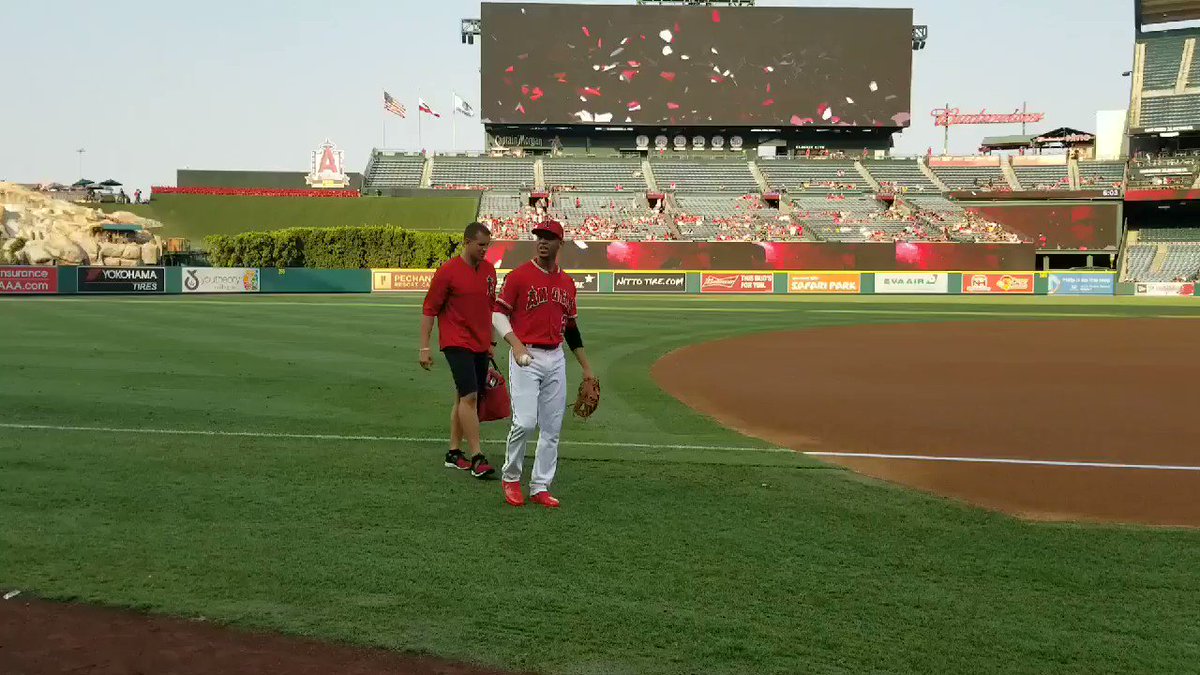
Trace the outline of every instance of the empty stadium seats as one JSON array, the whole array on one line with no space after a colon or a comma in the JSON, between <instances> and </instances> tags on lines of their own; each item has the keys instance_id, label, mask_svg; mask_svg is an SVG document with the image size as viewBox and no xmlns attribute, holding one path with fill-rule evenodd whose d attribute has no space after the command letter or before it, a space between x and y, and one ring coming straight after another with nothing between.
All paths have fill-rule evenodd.
<instances>
[{"instance_id":1,"label":"empty stadium seats","mask_svg":"<svg viewBox=\"0 0 1200 675\"><path fill-rule=\"evenodd\" d=\"M1194 228L1143 228L1139 230L1141 242L1200 242L1200 227Z\"/></svg>"},{"instance_id":2,"label":"empty stadium seats","mask_svg":"<svg viewBox=\"0 0 1200 675\"><path fill-rule=\"evenodd\" d=\"M372 154L364 181L364 189L368 191L376 189L400 187L420 187L422 175L425 159L423 155L411 153L389 153L377 151Z\"/></svg>"},{"instance_id":3,"label":"empty stadium seats","mask_svg":"<svg viewBox=\"0 0 1200 675\"><path fill-rule=\"evenodd\" d=\"M1200 125L1200 94L1186 94L1184 95L1146 98L1142 99L1140 125L1146 128Z\"/></svg>"},{"instance_id":4,"label":"empty stadium seats","mask_svg":"<svg viewBox=\"0 0 1200 675\"><path fill-rule=\"evenodd\" d=\"M651 166L659 189L684 192L733 192L741 194L760 191L760 187L746 162L690 161L655 161Z\"/></svg>"},{"instance_id":5,"label":"empty stadium seats","mask_svg":"<svg viewBox=\"0 0 1200 675\"><path fill-rule=\"evenodd\" d=\"M534 184L534 160L523 159L471 157L438 156L433 161L433 169L431 185L435 188L448 189L460 188L481 189L503 188L514 189L531 189Z\"/></svg>"},{"instance_id":6,"label":"empty stadium seats","mask_svg":"<svg viewBox=\"0 0 1200 675\"><path fill-rule=\"evenodd\" d=\"M646 182L642 172L642 163L637 160L601 160L547 159L543 161L544 182L547 189L557 189L566 188L584 191L614 191L618 185L625 190L646 190Z\"/></svg>"},{"instance_id":7,"label":"empty stadium seats","mask_svg":"<svg viewBox=\"0 0 1200 675\"><path fill-rule=\"evenodd\" d=\"M1011 189L998 163L996 166L948 167L944 166L934 167L933 171L946 186L952 190L959 189L986 188L998 190L1006 190Z\"/></svg>"},{"instance_id":8,"label":"empty stadium seats","mask_svg":"<svg viewBox=\"0 0 1200 675\"><path fill-rule=\"evenodd\" d=\"M1050 190L1069 189L1070 183L1067 165L1059 166L1015 166L1014 171L1022 188L1026 190Z\"/></svg>"},{"instance_id":9,"label":"empty stadium seats","mask_svg":"<svg viewBox=\"0 0 1200 675\"><path fill-rule=\"evenodd\" d=\"M1157 245L1151 244L1136 244L1126 248L1126 273L1129 281L1145 281L1149 280L1151 266L1157 251Z\"/></svg>"},{"instance_id":10,"label":"empty stadium seats","mask_svg":"<svg viewBox=\"0 0 1200 675\"><path fill-rule=\"evenodd\" d=\"M1125 163L1116 161L1080 161L1079 166L1080 187L1121 187L1125 174Z\"/></svg>"},{"instance_id":11,"label":"empty stadium seats","mask_svg":"<svg viewBox=\"0 0 1200 675\"><path fill-rule=\"evenodd\" d=\"M758 165L772 190L786 190L790 192L834 190L866 190L869 186L857 170L853 161L837 160L761 160Z\"/></svg>"},{"instance_id":12,"label":"empty stadium seats","mask_svg":"<svg viewBox=\"0 0 1200 675\"><path fill-rule=\"evenodd\" d=\"M1147 90L1157 90L1174 89L1179 75L1186 38L1175 36L1165 36L1146 40L1146 54L1143 78L1143 87Z\"/></svg>"},{"instance_id":13,"label":"empty stadium seats","mask_svg":"<svg viewBox=\"0 0 1200 675\"><path fill-rule=\"evenodd\" d=\"M900 190L914 190L937 191L938 189L923 172L920 166L916 160L909 159L905 160L885 160L864 162L864 166L873 178L884 188L896 188Z\"/></svg>"}]
</instances>

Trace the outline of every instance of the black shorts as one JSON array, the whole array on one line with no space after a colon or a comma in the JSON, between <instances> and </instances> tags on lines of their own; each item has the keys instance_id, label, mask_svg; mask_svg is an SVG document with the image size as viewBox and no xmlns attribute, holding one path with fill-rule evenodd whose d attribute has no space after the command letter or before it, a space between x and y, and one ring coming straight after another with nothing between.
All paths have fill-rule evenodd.
<instances>
[{"instance_id":1,"label":"black shorts","mask_svg":"<svg viewBox=\"0 0 1200 675\"><path fill-rule=\"evenodd\" d=\"M481 396L485 388L489 366L489 357L487 353L476 353L464 348L450 347L442 350L449 365L459 398L474 394Z\"/></svg>"}]
</instances>

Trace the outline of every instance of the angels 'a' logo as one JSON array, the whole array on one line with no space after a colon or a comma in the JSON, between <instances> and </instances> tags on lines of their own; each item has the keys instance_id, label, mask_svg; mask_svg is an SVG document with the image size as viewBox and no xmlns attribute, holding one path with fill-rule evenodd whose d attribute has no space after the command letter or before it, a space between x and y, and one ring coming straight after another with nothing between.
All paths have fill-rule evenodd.
<instances>
[{"instance_id":1,"label":"angels 'a' logo","mask_svg":"<svg viewBox=\"0 0 1200 675\"><path fill-rule=\"evenodd\" d=\"M306 181L309 186L315 188L326 188L343 189L349 186L350 182L349 178L344 171L344 153L328 139L311 154L310 172L306 177Z\"/></svg>"}]
</instances>

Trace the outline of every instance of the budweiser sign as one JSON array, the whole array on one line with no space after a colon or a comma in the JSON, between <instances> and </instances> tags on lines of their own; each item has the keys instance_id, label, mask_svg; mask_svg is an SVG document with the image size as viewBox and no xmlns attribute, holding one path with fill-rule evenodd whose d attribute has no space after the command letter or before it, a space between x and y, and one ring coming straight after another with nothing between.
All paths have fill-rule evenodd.
<instances>
[{"instance_id":1,"label":"budweiser sign","mask_svg":"<svg viewBox=\"0 0 1200 675\"><path fill-rule=\"evenodd\" d=\"M931 114L935 119L935 126L942 127L961 125L1006 124L1039 123L1045 119L1045 113L1024 113L1017 111L1006 114L987 113L985 109L975 114L964 114L957 108L934 109Z\"/></svg>"}]
</instances>

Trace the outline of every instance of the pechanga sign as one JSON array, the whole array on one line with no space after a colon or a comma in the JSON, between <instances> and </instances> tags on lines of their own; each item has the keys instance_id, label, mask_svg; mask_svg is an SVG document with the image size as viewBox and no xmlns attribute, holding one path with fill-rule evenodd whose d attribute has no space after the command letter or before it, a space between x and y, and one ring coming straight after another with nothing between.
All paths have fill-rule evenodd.
<instances>
[{"instance_id":1,"label":"pechanga sign","mask_svg":"<svg viewBox=\"0 0 1200 675\"><path fill-rule=\"evenodd\" d=\"M310 187L320 189L346 189L350 184L350 180L344 169L344 153L328 139L311 153L310 173L306 177L306 182Z\"/></svg>"},{"instance_id":2,"label":"pechanga sign","mask_svg":"<svg viewBox=\"0 0 1200 675\"><path fill-rule=\"evenodd\" d=\"M0 294L53 294L58 292L58 267L20 266L0 266Z\"/></svg>"},{"instance_id":3,"label":"pechanga sign","mask_svg":"<svg viewBox=\"0 0 1200 675\"><path fill-rule=\"evenodd\" d=\"M428 291L436 270L402 269L373 269L372 274L372 292L395 292ZM498 277L498 288L503 282Z\"/></svg>"},{"instance_id":4,"label":"pechanga sign","mask_svg":"<svg viewBox=\"0 0 1200 675\"><path fill-rule=\"evenodd\" d=\"M961 125L1008 124L1038 123L1044 120L1046 113L1025 113L1017 111L1006 114L987 113L986 110L972 114L964 114L957 108L934 109L931 114L935 119L935 126L942 127Z\"/></svg>"},{"instance_id":5,"label":"pechanga sign","mask_svg":"<svg viewBox=\"0 0 1200 675\"><path fill-rule=\"evenodd\" d=\"M184 293L252 293L260 291L260 277L258 269L248 268L201 268L183 267L182 289Z\"/></svg>"},{"instance_id":6,"label":"pechanga sign","mask_svg":"<svg viewBox=\"0 0 1200 675\"><path fill-rule=\"evenodd\" d=\"M165 292L165 268L159 267L80 267L78 271L78 285L77 289L79 293L117 293L156 294Z\"/></svg>"}]
</instances>

